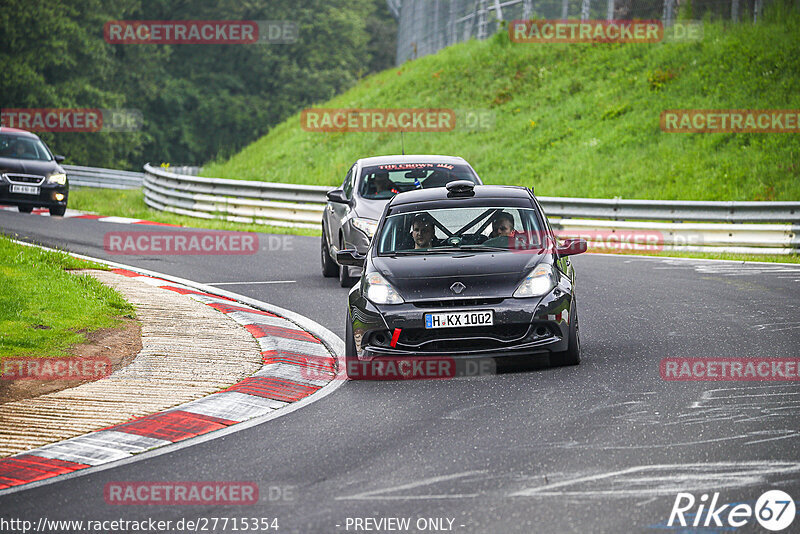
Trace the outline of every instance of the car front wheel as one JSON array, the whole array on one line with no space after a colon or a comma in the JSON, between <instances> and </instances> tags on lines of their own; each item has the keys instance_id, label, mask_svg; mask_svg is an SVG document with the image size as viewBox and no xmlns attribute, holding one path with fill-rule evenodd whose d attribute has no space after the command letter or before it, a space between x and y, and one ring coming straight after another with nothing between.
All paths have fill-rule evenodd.
<instances>
[{"instance_id":1,"label":"car front wheel","mask_svg":"<svg viewBox=\"0 0 800 534\"><path fill-rule=\"evenodd\" d=\"M51 216L62 216L65 214L67 207L65 206L54 206L49 208L49 212Z\"/></svg>"},{"instance_id":2,"label":"car front wheel","mask_svg":"<svg viewBox=\"0 0 800 534\"><path fill-rule=\"evenodd\" d=\"M552 365L561 366L578 365L581 360L581 353L577 307L575 302L573 302L570 315L570 323L568 347L566 351L552 354L550 360Z\"/></svg>"},{"instance_id":3,"label":"car front wheel","mask_svg":"<svg viewBox=\"0 0 800 534\"><path fill-rule=\"evenodd\" d=\"M33 209L33 207L31 206L18 206L18 211L21 213L31 213Z\"/></svg>"},{"instance_id":4,"label":"car front wheel","mask_svg":"<svg viewBox=\"0 0 800 534\"><path fill-rule=\"evenodd\" d=\"M321 238L321 268L323 276L329 278L337 276L338 272L338 267L330 255L326 234L324 227Z\"/></svg>"},{"instance_id":5,"label":"car front wheel","mask_svg":"<svg viewBox=\"0 0 800 534\"><path fill-rule=\"evenodd\" d=\"M344 375L349 378L354 379L354 377L347 375L348 362L357 360L357 354L354 337L354 334L351 320L348 313L346 328L345 339L345 366Z\"/></svg>"}]
</instances>

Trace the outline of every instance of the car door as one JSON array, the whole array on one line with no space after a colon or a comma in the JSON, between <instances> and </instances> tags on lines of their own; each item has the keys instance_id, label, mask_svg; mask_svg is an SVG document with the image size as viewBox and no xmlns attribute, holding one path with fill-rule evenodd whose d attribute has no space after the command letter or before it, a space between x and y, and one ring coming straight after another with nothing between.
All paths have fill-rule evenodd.
<instances>
[{"instance_id":1,"label":"car door","mask_svg":"<svg viewBox=\"0 0 800 534\"><path fill-rule=\"evenodd\" d=\"M328 224L326 224L328 235L328 243L338 250L340 247L340 241L339 237L342 226L351 209L350 205L336 202L328 202L327 206ZM342 184L342 189L348 199L352 200L353 192L353 185L355 178L357 165L355 163L349 170Z\"/></svg>"}]
</instances>

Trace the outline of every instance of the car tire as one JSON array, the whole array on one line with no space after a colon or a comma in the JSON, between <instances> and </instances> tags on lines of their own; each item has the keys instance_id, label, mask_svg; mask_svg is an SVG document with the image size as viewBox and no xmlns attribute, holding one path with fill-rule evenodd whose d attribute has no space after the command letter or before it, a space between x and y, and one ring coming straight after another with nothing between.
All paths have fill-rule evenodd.
<instances>
[{"instance_id":1,"label":"car tire","mask_svg":"<svg viewBox=\"0 0 800 534\"><path fill-rule=\"evenodd\" d=\"M65 213L67 208L66 206L54 206L49 208L49 212L51 216L64 216Z\"/></svg>"},{"instance_id":2,"label":"car tire","mask_svg":"<svg viewBox=\"0 0 800 534\"><path fill-rule=\"evenodd\" d=\"M550 358L551 365L556 366L563 366L578 365L581 360L581 350L579 334L579 329L577 309L575 301L573 301L570 314L570 323L568 347L566 351L553 353Z\"/></svg>"},{"instance_id":3,"label":"car tire","mask_svg":"<svg viewBox=\"0 0 800 534\"><path fill-rule=\"evenodd\" d=\"M355 344L354 335L351 319L348 312L347 320L345 338L345 368L343 371L344 376L351 379L356 379L347 374L348 364L349 361L357 360L357 353Z\"/></svg>"},{"instance_id":4,"label":"car tire","mask_svg":"<svg viewBox=\"0 0 800 534\"><path fill-rule=\"evenodd\" d=\"M321 268L323 277L330 278L338 276L338 267L331 256L330 256L328 243L324 227L321 238Z\"/></svg>"},{"instance_id":5,"label":"car tire","mask_svg":"<svg viewBox=\"0 0 800 534\"><path fill-rule=\"evenodd\" d=\"M31 213L33 209L33 207L31 206L18 206L18 211L21 213Z\"/></svg>"},{"instance_id":6,"label":"car tire","mask_svg":"<svg viewBox=\"0 0 800 534\"><path fill-rule=\"evenodd\" d=\"M356 278L349 275L349 267L345 266L339 266L339 278L340 286L344 288L352 288L356 282Z\"/></svg>"}]
</instances>

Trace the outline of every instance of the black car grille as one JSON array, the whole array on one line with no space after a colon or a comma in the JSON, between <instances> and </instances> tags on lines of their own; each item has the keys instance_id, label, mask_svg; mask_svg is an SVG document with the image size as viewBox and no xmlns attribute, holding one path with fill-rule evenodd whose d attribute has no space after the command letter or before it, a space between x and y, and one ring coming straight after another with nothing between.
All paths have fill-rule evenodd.
<instances>
[{"instance_id":1,"label":"black car grille","mask_svg":"<svg viewBox=\"0 0 800 534\"><path fill-rule=\"evenodd\" d=\"M409 328L403 329L398 339L398 347L411 349L418 348L428 351L454 351L477 350L500 348L521 340L527 336L530 324L501 325L495 326L468 328L418 329Z\"/></svg>"},{"instance_id":2,"label":"black car grille","mask_svg":"<svg viewBox=\"0 0 800 534\"><path fill-rule=\"evenodd\" d=\"M499 304L505 299L502 298L467 298L463 299L453 299L430 301L418 301L413 303L414 306L420 308L443 308L460 307L483 306L491 306Z\"/></svg>"},{"instance_id":3,"label":"black car grille","mask_svg":"<svg viewBox=\"0 0 800 534\"><path fill-rule=\"evenodd\" d=\"M39 185L44 181L45 177L40 175L17 174L11 173L5 173L4 175L9 181L13 183L24 184L32 184Z\"/></svg>"}]
</instances>

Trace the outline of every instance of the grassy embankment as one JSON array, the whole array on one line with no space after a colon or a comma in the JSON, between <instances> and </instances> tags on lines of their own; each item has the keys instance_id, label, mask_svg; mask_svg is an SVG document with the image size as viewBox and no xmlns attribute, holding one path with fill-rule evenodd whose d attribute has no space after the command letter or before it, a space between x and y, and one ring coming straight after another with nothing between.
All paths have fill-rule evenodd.
<instances>
[{"instance_id":1,"label":"grassy embankment","mask_svg":"<svg viewBox=\"0 0 800 534\"><path fill-rule=\"evenodd\" d=\"M117 292L89 276L77 276L67 273L67 269L104 268L104 266L80 260L61 252L49 251L12 242L8 237L0 235L0 361L9 357L52 357L65 356L72 345L86 341L85 333L117 325L121 316L134 317L134 308Z\"/></svg>"},{"instance_id":2,"label":"grassy embankment","mask_svg":"<svg viewBox=\"0 0 800 534\"><path fill-rule=\"evenodd\" d=\"M469 41L366 78L349 91L318 106L328 108L451 108L459 110L489 110L494 116L492 128L433 133L405 133L406 153L459 154L471 162L486 183L534 186L538 195L575 197L704 200L800 200L800 135L787 133L738 134L732 133L664 133L659 126L660 111L667 109L800 109L799 39L796 30L800 25L798 13L768 13L760 24L707 23L702 41L647 44L521 44L509 42L506 34L497 34L485 42ZM230 159L205 165L204 176L338 186L351 162L362 156L400 153L400 135L395 133L320 133L303 131L297 114ZM85 199L112 194L76 191L70 207L188 225L273 231L262 226L218 223L148 211L135 192L121 195L127 204L104 210L104 203ZM708 254L690 254L695 257L799 261L795 258Z\"/></svg>"}]
</instances>

